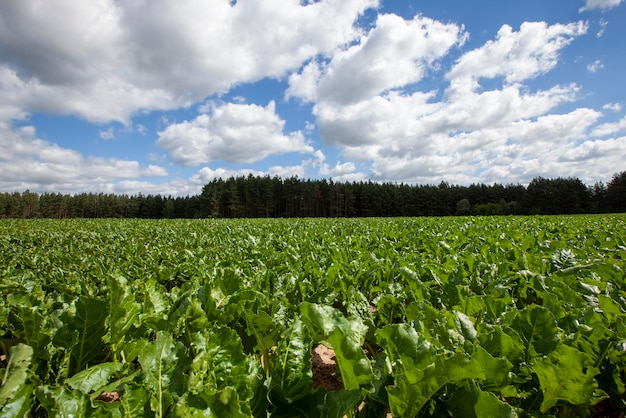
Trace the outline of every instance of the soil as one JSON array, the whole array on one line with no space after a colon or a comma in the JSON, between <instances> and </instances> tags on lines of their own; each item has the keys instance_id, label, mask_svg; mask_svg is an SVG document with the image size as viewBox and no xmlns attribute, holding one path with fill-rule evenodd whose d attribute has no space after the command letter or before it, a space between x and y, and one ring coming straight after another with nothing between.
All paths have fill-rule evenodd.
<instances>
[{"instance_id":1,"label":"soil","mask_svg":"<svg viewBox=\"0 0 626 418\"><path fill-rule=\"evenodd\" d=\"M312 362L313 384L314 389L321 387L325 389L328 392L341 390L344 388L343 384L336 374L336 365L337 367L335 352L331 349L319 343L313 350ZM388 412L385 418L392 418L392 414ZM359 407L359 411L363 408L365 404L363 402Z\"/></svg>"},{"instance_id":2,"label":"soil","mask_svg":"<svg viewBox=\"0 0 626 418\"><path fill-rule=\"evenodd\" d=\"M105 402L114 402L119 400L120 399L120 395L119 393L114 391L115 392L103 392L95 399Z\"/></svg>"},{"instance_id":3,"label":"soil","mask_svg":"<svg viewBox=\"0 0 626 418\"><path fill-rule=\"evenodd\" d=\"M343 383L338 378L336 374L336 366L337 366L335 354L333 350L319 343L313 350L312 361L313 386L314 390L320 387L324 388L328 392L342 390L343 388Z\"/></svg>"}]
</instances>

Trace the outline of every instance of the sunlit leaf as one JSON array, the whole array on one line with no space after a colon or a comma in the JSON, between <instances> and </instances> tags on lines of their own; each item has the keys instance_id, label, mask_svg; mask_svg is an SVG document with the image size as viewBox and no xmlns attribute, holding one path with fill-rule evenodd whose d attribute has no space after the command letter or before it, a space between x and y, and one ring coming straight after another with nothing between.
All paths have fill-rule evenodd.
<instances>
[{"instance_id":1,"label":"sunlit leaf","mask_svg":"<svg viewBox=\"0 0 626 418\"><path fill-rule=\"evenodd\" d=\"M591 399L597 386L594 378L600 371L591 364L588 356L571 347L564 345L546 357L536 359L532 365L532 370L537 376L544 396L540 409L544 414L559 401L563 401L575 405L585 404Z\"/></svg>"}]
</instances>

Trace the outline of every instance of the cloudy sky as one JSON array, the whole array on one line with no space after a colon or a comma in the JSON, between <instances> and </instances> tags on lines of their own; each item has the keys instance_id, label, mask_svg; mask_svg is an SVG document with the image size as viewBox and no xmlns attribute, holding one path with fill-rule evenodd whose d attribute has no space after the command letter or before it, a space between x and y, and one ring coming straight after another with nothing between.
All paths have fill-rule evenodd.
<instances>
[{"instance_id":1,"label":"cloudy sky","mask_svg":"<svg viewBox=\"0 0 626 418\"><path fill-rule=\"evenodd\" d=\"M212 178L246 174L331 178L337 181L370 180L421 184L528 183L533 177L577 177L588 184L609 180L614 173L626 170L626 6L623 0L533 0L519 1L405 0L22 0L0 2L0 191L140 193L170 195L196 194Z\"/></svg>"}]
</instances>

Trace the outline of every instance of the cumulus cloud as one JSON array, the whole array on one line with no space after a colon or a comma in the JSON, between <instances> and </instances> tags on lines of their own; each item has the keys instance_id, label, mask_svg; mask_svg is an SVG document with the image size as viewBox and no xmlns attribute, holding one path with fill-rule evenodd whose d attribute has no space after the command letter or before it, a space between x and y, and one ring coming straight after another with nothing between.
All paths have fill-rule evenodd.
<instances>
[{"instance_id":1,"label":"cumulus cloud","mask_svg":"<svg viewBox=\"0 0 626 418\"><path fill-rule=\"evenodd\" d=\"M136 161L112 158L86 157L76 151L64 148L37 137L35 127L25 126L15 129L0 128L0 147L3 151L0 157L0 188L4 190L19 190L67 192L98 190L105 190L120 180L161 177L169 174L165 168L155 165L142 166Z\"/></svg>"},{"instance_id":2,"label":"cumulus cloud","mask_svg":"<svg viewBox=\"0 0 626 418\"><path fill-rule=\"evenodd\" d=\"M201 186L215 179L227 179L231 177L245 177L249 175L258 176L263 176L267 175L271 177L289 178L294 176L303 177L305 173L305 165L297 165L293 166L272 166L267 169L267 171L256 170L248 168L236 169L228 169L220 168L212 169L209 167L203 167L189 179L194 184Z\"/></svg>"},{"instance_id":3,"label":"cumulus cloud","mask_svg":"<svg viewBox=\"0 0 626 418\"><path fill-rule=\"evenodd\" d=\"M623 0L586 0L584 6L579 9L580 12L596 9L607 10L619 6Z\"/></svg>"},{"instance_id":4,"label":"cumulus cloud","mask_svg":"<svg viewBox=\"0 0 626 418\"><path fill-rule=\"evenodd\" d=\"M261 171L249 169L239 169L235 170L222 168L212 169L209 167L203 167L191 177L191 181L196 184L201 185L208 183L213 180L218 179L226 179L230 177L234 177L247 176L251 174L255 176L261 176L265 174Z\"/></svg>"},{"instance_id":5,"label":"cumulus cloud","mask_svg":"<svg viewBox=\"0 0 626 418\"><path fill-rule=\"evenodd\" d=\"M408 21L396 15L384 14L378 16L375 27L356 44L344 50L336 52L328 64L315 62L309 63L302 71L291 76L286 96L328 102L338 105L346 105L370 98L383 92L419 81L432 66L435 61L445 55L453 45L463 43L466 38L462 28L454 24L447 24L419 15Z\"/></svg>"},{"instance_id":6,"label":"cumulus cloud","mask_svg":"<svg viewBox=\"0 0 626 418\"><path fill-rule=\"evenodd\" d=\"M524 22L521 26L519 31L515 31L508 25L503 25L498 32L494 41L489 41L481 47L466 53L462 56L447 75L451 84L448 95L461 94L480 89L479 79L484 78L491 78L502 77L508 85L521 82L547 72L555 67L558 61L559 51L573 40L577 36L584 34L587 30L587 25L583 22L549 25L544 22Z\"/></svg>"},{"instance_id":7,"label":"cumulus cloud","mask_svg":"<svg viewBox=\"0 0 626 418\"><path fill-rule=\"evenodd\" d=\"M623 161L621 157L626 145L626 137L619 137L621 138L610 139L603 141L594 141L588 140L575 147L570 147L562 153L558 160L560 162L570 163L581 162L587 164L591 161L601 159L613 167L619 167Z\"/></svg>"},{"instance_id":8,"label":"cumulus cloud","mask_svg":"<svg viewBox=\"0 0 626 418\"><path fill-rule=\"evenodd\" d=\"M375 77L377 82L370 82L356 71L352 62L364 66L367 46L377 30L386 33L395 33L386 26L419 32L432 23L418 16L414 20L401 22L396 17L375 28L356 45L340 52L327 63L311 62L289 80L288 96L313 102L319 133L325 141L340 148L344 157L354 162L371 163L370 177L378 180L429 183L444 181L463 183L482 181L528 181L549 167L560 174L557 164L564 164L563 173L580 175L580 161L562 162L560 156L573 153L602 114L592 109L582 108L563 114L554 112L560 105L578 100L580 87L575 84L559 85L534 91L528 88L527 82L551 70L557 65L561 51L577 37L586 33L588 25L582 22L549 25L543 22L525 22L517 32L505 24L494 39L460 57L445 75L450 85L440 100L436 91L415 91L409 87L433 66L433 60L446 55L455 43L461 44L467 35L455 25L436 26L448 35L443 43L429 37L420 38L425 44L420 47L422 51L433 51L431 60L408 58L388 80L383 76ZM401 50L403 36L388 36L384 39L389 51L374 67L394 66L397 58L392 51ZM356 93L350 87L350 72L363 87ZM581 153L591 164L600 153ZM488 90L480 84L483 79L495 79ZM322 172L332 172L331 168L321 161ZM356 174L356 165L345 166ZM596 168L592 175L597 175L601 168Z\"/></svg>"},{"instance_id":9,"label":"cumulus cloud","mask_svg":"<svg viewBox=\"0 0 626 418\"><path fill-rule=\"evenodd\" d=\"M620 120L616 122L612 123L606 123L598 126L591 132L591 136L596 137L602 137L611 135L615 135L621 132L626 132L626 116Z\"/></svg>"},{"instance_id":10,"label":"cumulus cloud","mask_svg":"<svg viewBox=\"0 0 626 418\"><path fill-rule=\"evenodd\" d=\"M584 179L610 178L625 152L624 119L598 125L601 112L571 105L586 94L577 83L551 84L545 75L558 65L564 48L588 31L588 23L551 24L525 21L518 29L504 24L491 40L468 52L461 51L469 35L462 25L417 15L408 19L392 14L377 14L371 26L358 27L359 18L369 8L377 8L379 0L243 0L164 0L145 2L122 0L25 0L0 2L0 178L0 189L73 191L96 190L124 193L194 194L210 179L235 175L329 176L341 182L364 179L433 183L444 181L462 183L504 181L526 182L538 175L572 175ZM161 150L146 166L136 161L88 156L38 138L33 127L14 127L28 122L29 115L36 112L71 115L101 124L97 131L104 141L124 132L148 133L152 127L133 123L133 116L181 108L198 109L198 117L175 124L171 115L163 114L156 143ZM287 81L284 98L308 103L296 111L303 113L312 108L315 123L307 122L303 131L287 131L272 102L264 106L252 103L241 89L229 104L217 100L235 87L269 77ZM273 161L241 169L220 168L217 162L251 164L285 153L303 154L301 164L270 165ZM166 153L173 164L197 167L198 171L189 178L158 181L169 173L162 165ZM324 153L305 138L319 134L326 145L337 147L341 161L327 161ZM583 10L606 9L620 5L622 0L587 0ZM602 108L616 113L623 109L619 103L608 103ZM125 125L114 130L106 127L114 120ZM603 67L598 60L587 68L593 72ZM608 23L600 19L598 38Z\"/></svg>"},{"instance_id":11,"label":"cumulus cloud","mask_svg":"<svg viewBox=\"0 0 626 418\"><path fill-rule=\"evenodd\" d=\"M237 163L249 163L262 160L270 155L291 152L314 152L313 148L305 142L303 134L299 131L283 134L284 122L275 112L275 102L270 102L266 107L250 104L237 104L231 103L212 106L210 113L201 114L193 120L171 125L159 133L158 146L168 152L172 160L179 164L193 166L214 161Z\"/></svg>"},{"instance_id":12,"label":"cumulus cloud","mask_svg":"<svg viewBox=\"0 0 626 418\"><path fill-rule=\"evenodd\" d=\"M378 6L378 0L327 0L306 4L293 0L251 0L232 4L226 0L199 0L144 2L106 0L55 0L45 1L0 2L0 96L12 97L11 106L0 106L0 116L7 118L23 117L24 113L36 111L76 115L95 122L118 121L128 123L130 116L141 110L162 110L188 106L212 94L227 91L231 86L267 77L279 77L299 67L302 62L320 53L325 54L354 39L360 33L354 22L366 9Z\"/></svg>"}]
</instances>

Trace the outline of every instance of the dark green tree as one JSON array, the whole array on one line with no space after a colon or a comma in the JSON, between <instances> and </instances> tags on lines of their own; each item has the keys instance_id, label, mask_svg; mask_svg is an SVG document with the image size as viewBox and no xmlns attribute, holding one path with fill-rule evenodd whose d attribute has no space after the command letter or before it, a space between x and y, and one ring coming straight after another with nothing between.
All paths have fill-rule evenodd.
<instances>
[{"instance_id":1,"label":"dark green tree","mask_svg":"<svg viewBox=\"0 0 626 418\"><path fill-rule=\"evenodd\" d=\"M615 174L606 186L606 202L608 210L612 212L626 212L626 171L622 171L621 173Z\"/></svg>"}]
</instances>

